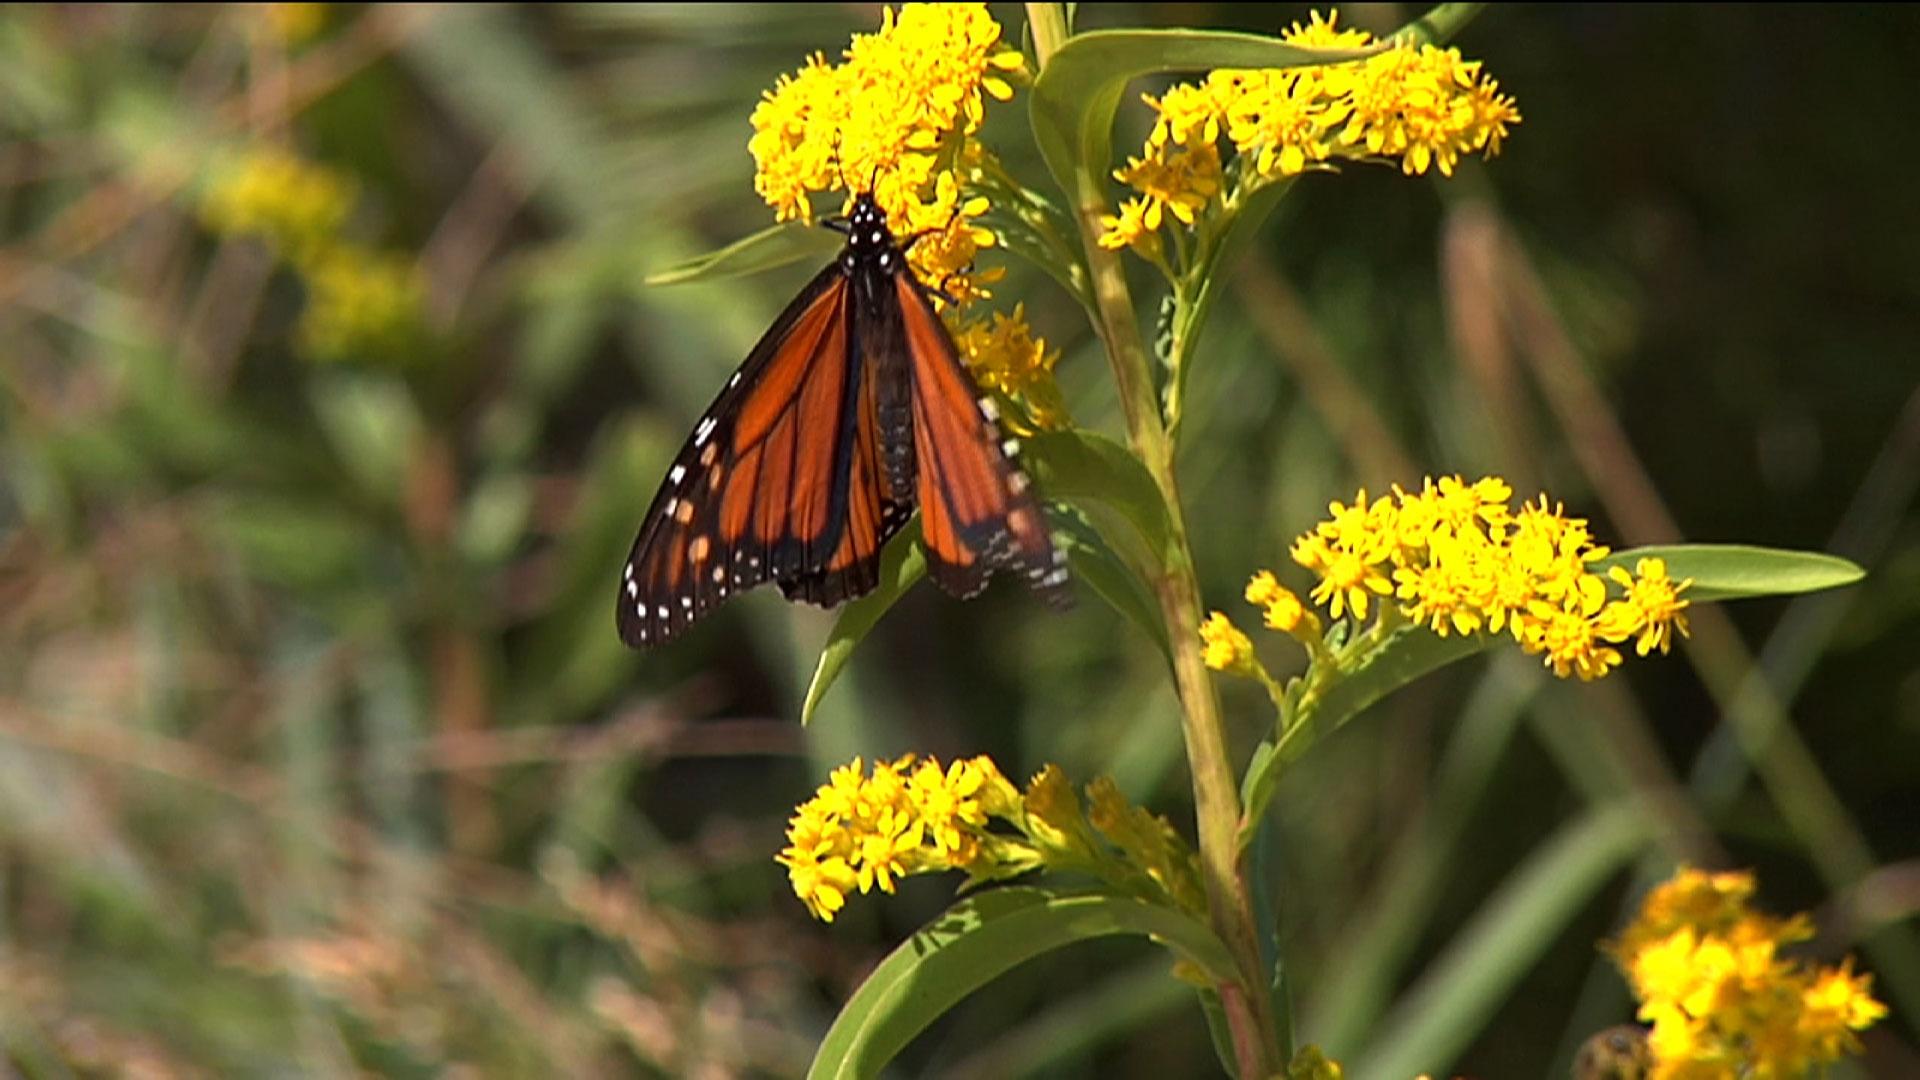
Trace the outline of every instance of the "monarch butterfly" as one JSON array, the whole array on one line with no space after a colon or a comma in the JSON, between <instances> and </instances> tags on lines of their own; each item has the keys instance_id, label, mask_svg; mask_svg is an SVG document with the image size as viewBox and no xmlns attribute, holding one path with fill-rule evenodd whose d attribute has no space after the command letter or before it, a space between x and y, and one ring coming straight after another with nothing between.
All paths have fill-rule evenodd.
<instances>
[{"instance_id":1,"label":"monarch butterfly","mask_svg":"<svg viewBox=\"0 0 1920 1080\"><path fill-rule=\"evenodd\" d=\"M824 223L848 237L840 255L789 304L726 384L677 456L644 519L626 564L616 615L622 641L636 649L670 641L725 598L772 579L787 597L828 607L876 588L881 548L919 508L930 575L946 592L962 598L978 593L997 569L1018 569L1047 599L1064 604L1065 563L1015 458L1019 443L1002 435L993 402L978 393L924 286L909 269L904 255L916 237L897 242L870 191L857 196L850 215Z\"/></svg>"}]
</instances>

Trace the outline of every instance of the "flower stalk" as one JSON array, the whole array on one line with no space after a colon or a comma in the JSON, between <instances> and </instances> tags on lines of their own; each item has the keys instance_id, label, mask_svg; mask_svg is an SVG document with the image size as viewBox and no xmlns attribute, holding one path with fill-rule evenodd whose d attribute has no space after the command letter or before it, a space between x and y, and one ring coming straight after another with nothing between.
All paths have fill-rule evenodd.
<instances>
[{"instance_id":1,"label":"flower stalk","mask_svg":"<svg viewBox=\"0 0 1920 1080\"><path fill-rule=\"evenodd\" d=\"M1149 473L1165 502L1171 537L1152 584L1168 633L1195 802L1197 838L1211 923L1238 965L1242 985L1219 987L1241 1077L1265 1077L1281 1070L1286 1060L1268 994L1248 890L1239 865L1235 841L1240 814L1238 787L1226 743L1219 704L1200 644L1191 631L1204 618L1173 465L1173 443L1160 412L1147 350L1142 340L1119 252L1099 245L1108 206L1104 174L1095 167L1083 162L1076 171L1070 196L1081 233L1099 325L1126 418L1131 447ZM1026 5L1040 69L1069 36L1060 4L1037 3Z\"/></svg>"}]
</instances>

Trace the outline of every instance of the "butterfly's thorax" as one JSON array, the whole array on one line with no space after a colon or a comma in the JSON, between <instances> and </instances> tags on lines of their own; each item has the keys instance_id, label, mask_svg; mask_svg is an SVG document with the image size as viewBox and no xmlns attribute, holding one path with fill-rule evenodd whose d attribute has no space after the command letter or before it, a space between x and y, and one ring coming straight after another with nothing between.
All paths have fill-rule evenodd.
<instances>
[{"instance_id":1,"label":"butterfly's thorax","mask_svg":"<svg viewBox=\"0 0 1920 1080\"><path fill-rule=\"evenodd\" d=\"M911 492L915 473L911 404L911 371L900 316L897 276L905 272L905 256L886 224L885 215L868 195L860 196L847 220L848 240L840 258L841 270L849 279L860 331L855 343L865 375L873 380L874 402L884 464L890 491Z\"/></svg>"}]
</instances>

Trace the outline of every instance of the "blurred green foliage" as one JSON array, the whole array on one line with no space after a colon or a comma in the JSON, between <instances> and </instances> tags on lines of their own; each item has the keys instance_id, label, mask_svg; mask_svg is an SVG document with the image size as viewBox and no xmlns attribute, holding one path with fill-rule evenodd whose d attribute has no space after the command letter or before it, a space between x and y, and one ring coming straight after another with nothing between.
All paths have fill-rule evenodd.
<instances>
[{"instance_id":1,"label":"blurred green foliage","mask_svg":"<svg viewBox=\"0 0 1920 1080\"><path fill-rule=\"evenodd\" d=\"M22 1074L795 1075L862 972L951 895L931 880L813 925L773 864L785 815L833 765L858 753L992 754L1013 774L1053 761L1185 821L1177 723L1156 644L1092 599L1056 615L1009 586L963 606L923 586L884 618L802 732L796 716L831 616L755 594L666 652L629 655L612 632L613 587L634 527L684 429L806 273L811 260L723 284L647 288L646 276L764 228L744 147L751 104L777 76L878 18L853 7L206 8L10 6L0 21L0 1058ZM1624 987L1593 946L1675 857L1757 867L1768 908L1819 911L1823 956L1858 949L1895 1015L1867 1038L1875 1075L1920 1071L1913 805L1920 748L1920 514L1920 279L1915 278L1911 66L1920 18L1901 9L1496 8L1457 43L1499 77L1527 116L1498 161L1441 184L1362 167L1302 181L1220 302L1187 398L1180 474L1209 601L1224 608L1334 498L1435 472L1500 473L1588 512L1618 544L1728 540L1835 552L1869 569L1868 588L1715 609L1688 656L1635 665L1602 689L1558 685L1513 656L1442 671L1341 732L1281 788L1255 868L1286 883L1278 939L1303 1031L1360 1074L1562 1075L1587 1036L1631 1017ZM1188 1074L1212 1059L1203 1022L1149 945L1091 944L1015 971L908 1051L902 1071L956 1076ZM419 276L410 332L318 350L300 327L325 294L293 254L208 218L207 196L237 154L280 149L351 179L356 197L329 234ZM1001 287L1066 354L1058 371L1081 424L1120 430L1102 359L1071 296L1018 263ZM1305 9L1263 5L1081 6L1084 26L1200 24L1272 32ZM1029 185L1047 175L1013 109L985 135ZM1245 752L1267 721L1256 687L1223 686ZM1655 836L1621 825L1621 804L1654 806ZM1381 30L1407 13L1369 6L1347 16Z\"/></svg>"}]
</instances>

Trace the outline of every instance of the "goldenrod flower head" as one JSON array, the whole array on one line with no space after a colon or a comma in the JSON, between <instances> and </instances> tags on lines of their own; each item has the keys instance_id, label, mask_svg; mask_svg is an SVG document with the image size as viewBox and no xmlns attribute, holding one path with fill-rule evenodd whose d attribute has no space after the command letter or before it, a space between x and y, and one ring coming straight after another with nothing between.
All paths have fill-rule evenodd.
<instances>
[{"instance_id":1,"label":"goldenrod flower head","mask_svg":"<svg viewBox=\"0 0 1920 1080\"><path fill-rule=\"evenodd\" d=\"M1112 251L1133 246L1148 255L1158 251L1159 241L1154 229L1146 223L1149 201L1145 198L1135 198L1122 202L1117 215L1102 215L1101 222L1104 231L1098 239L1099 245Z\"/></svg>"},{"instance_id":2,"label":"goldenrod flower head","mask_svg":"<svg viewBox=\"0 0 1920 1080\"><path fill-rule=\"evenodd\" d=\"M1186 146L1212 146L1220 136L1221 102L1210 84L1178 84L1159 99L1143 94L1142 99L1159 114L1148 140L1148 147L1164 146L1170 143Z\"/></svg>"},{"instance_id":3,"label":"goldenrod flower head","mask_svg":"<svg viewBox=\"0 0 1920 1080\"><path fill-rule=\"evenodd\" d=\"M1273 571L1261 570L1252 575L1243 595L1249 603L1264 609L1263 621L1266 627L1290 634L1304 641L1317 641L1321 633L1321 626L1318 618L1294 592L1281 585Z\"/></svg>"},{"instance_id":4,"label":"goldenrod flower head","mask_svg":"<svg viewBox=\"0 0 1920 1080\"><path fill-rule=\"evenodd\" d=\"M952 195L936 199L937 176L953 177L971 152L968 141L983 119L983 95L1006 101L1013 91L1003 74L1023 66L1019 52L1000 48L1000 28L981 3L967 4L906 4L897 14L886 8L878 33L856 35L839 65L816 53L800 71L782 78L754 109L749 149L756 161L756 189L782 220L812 216L811 194L875 185L874 194L897 235L947 224L955 208ZM986 208L969 201L959 203L957 228ZM965 223L965 232L983 231Z\"/></svg>"},{"instance_id":5,"label":"goldenrod flower head","mask_svg":"<svg viewBox=\"0 0 1920 1080\"><path fill-rule=\"evenodd\" d=\"M1158 98L1143 98L1157 115L1142 155L1114 175L1147 198L1132 213L1125 207L1109 221L1101 242L1110 249L1131 246L1145 254L1147 238L1171 217L1190 228L1207 202L1222 196L1231 206L1250 189L1342 159L1390 160L1411 176L1434 168L1450 176L1462 156L1473 153L1497 154L1510 127L1522 119L1512 99L1499 93L1497 82L1453 50L1401 40L1365 59L1299 68L1253 70L1219 69L1200 82L1176 84ZM1288 43L1312 48L1357 49L1377 44L1366 31L1338 28L1336 16L1313 12L1307 25L1296 24L1282 36ZM1238 156L1235 187L1225 191L1218 142L1224 134Z\"/></svg>"},{"instance_id":6,"label":"goldenrod flower head","mask_svg":"<svg viewBox=\"0 0 1920 1080\"><path fill-rule=\"evenodd\" d=\"M1035 337L1025 317L1024 304L1017 304L1011 315L999 313L963 324L954 334L955 343L979 386L1021 401L1035 428L1058 429L1068 426L1069 419L1053 373L1060 353L1048 349L1044 338Z\"/></svg>"},{"instance_id":7,"label":"goldenrod flower head","mask_svg":"<svg viewBox=\"0 0 1920 1080\"><path fill-rule=\"evenodd\" d=\"M1327 132L1346 115L1335 99L1324 94L1325 81L1310 69L1212 73L1208 84L1218 87L1233 87L1231 96L1219 95L1231 142L1262 177L1293 176L1330 157L1335 147Z\"/></svg>"},{"instance_id":8,"label":"goldenrod flower head","mask_svg":"<svg viewBox=\"0 0 1920 1080\"><path fill-rule=\"evenodd\" d=\"M1637 918L1608 949L1625 973L1641 1006L1637 1016L1651 1025L1647 1043L1653 1058L1652 1077L1733 1076L1780 1077L1804 1075L1859 1049L1856 1033L1885 1015L1885 1007L1871 997L1868 977L1853 975L1850 960L1835 968L1815 968L1779 956L1778 947L1811 936L1810 923L1802 916L1781 920L1753 911L1747 904L1755 886L1749 874L1706 874L1684 866L1648 895Z\"/></svg>"},{"instance_id":9,"label":"goldenrod flower head","mask_svg":"<svg viewBox=\"0 0 1920 1080\"><path fill-rule=\"evenodd\" d=\"M1166 819L1127 802L1113 779L1102 775L1087 786L1088 818L1093 827L1113 843L1131 866L1143 872L1157 890L1191 912L1202 915L1206 910L1206 898L1200 882L1197 858Z\"/></svg>"},{"instance_id":10,"label":"goldenrod flower head","mask_svg":"<svg viewBox=\"0 0 1920 1080\"><path fill-rule=\"evenodd\" d=\"M251 236L266 241L296 265L310 259L331 242L352 211L357 189L353 177L277 148L262 146L253 148L216 168L201 201L199 217L210 230L224 235Z\"/></svg>"},{"instance_id":11,"label":"goldenrod flower head","mask_svg":"<svg viewBox=\"0 0 1920 1080\"><path fill-rule=\"evenodd\" d=\"M970 861L974 835L986 827L987 814L981 791L998 772L989 759L981 757L970 761L954 761L943 774L937 762L930 759L921 763L912 775L910 789L916 815L924 825L926 837L941 854L963 867Z\"/></svg>"},{"instance_id":12,"label":"goldenrod flower head","mask_svg":"<svg viewBox=\"0 0 1920 1080\"><path fill-rule=\"evenodd\" d=\"M403 363L418 359L426 283L417 264L404 254L374 251L345 243L320 251L303 269L308 295L296 332L296 341L307 354L318 360L364 359Z\"/></svg>"},{"instance_id":13,"label":"goldenrod flower head","mask_svg":"<svg viewBox=\"0 0 1920 1080\"><path fill-rule=\"evenodd\" d=\"M1070 782L1058 766L1049 764L1031 778L1023 798L1023 813L1028 834L1044 845L1053 849L1084 852L1093 850L1078 799Z\"/></svg>"},{"instance_id":14,"label":"goldenrod flower head","mask_svg":"<svg viewBox=\"0 0 1920 1080\"><path fill-rule=\"evenodd\" d=\"M1231 622L1223 612L1213 611L1201 625L1198 632L1204 643L1204 661L1210 669L1249 676L1253 670L1253 651L1250 639Z\"/></svg>"},{"instance_id":15,"label":"goldenrod flower head","mask_svg":"<svg viewBox=\"0 0 1920 1080\"><path fill-rule=\"evenodd\" d=\"M1310 594L1314 602L1328 606L1332 618L1340 618L1350 610L1356 619L1366 618L1373 595L1390 596L1394 589L1383 567L1393 553L1395 508L1386 497L1370 501L1362 488L1352 504L1329 503L1329 519L1298 539L1291 554L1296 562L1319 575L1321 579Z\"/></svg>"},{"instance_id":16,"label":"goldenrod flower head","mask_svg":"<svg viewBox=\"0 0 1920 1080\"><path fill-rule=\"evenodd\" d=\"M1374 40L1369 32L1359 29L1342 29L1337 26L1338 12L1334 12L1323 18L1320 12L1312 11L1307 25L1295 21L1281 37L1289 44L1314 47L1337 48L1364 48Z\"/></svg>"},{"instance_id":17,"label":"goldenrod flower head","mask_svg":"<svg viewBox=\"0 0 1920 1080\"><path fill-rule=\"evenodd\" d=\"M1370 500L1363 488L1351 503L1330 502L1328 518L1294 541L1292 558L1320 579L1309 595L1336 617L1367 618L1373 597L1392 597L1397 613L1439 635L1506 632L1561 677L1599 678L1621 663L1621 653L1610 645L1638 635L1640 655L1670 643L1673 633L1686 634L1682 592L1691 582L1671 580L1661 559L1642 559L1633 573L1616 567L1604 578L1590 566L1609 552L1595 543L1584 519L1571 518L1544 496L1514 511L1511 486L1496 476L1468 482L1459 476L1425 480L1416 492L1394 487L1391 495ZM1268 575L1255 575L1247 599L1268 608L1268 625L1293 632L1294 610L1274 597L1279 584ZM1622 597L1609 600L1609 580L1622 591Z\"/></svg>"},{"instance_id":18,"label":"goldenrod flower head","mask_svg":"<svg viewBox=\"0 0 1920 1080\"><path fill-rule=\"evenodd\" d=\"M957 761L943 768L937 760L908 756L870 768L859 758L835 770L810 800L797 807L787 830L787 845L776 860L787 867L791 888L815 917L830 923L852 892L893 891L900 877L959 869L975 882L1011 877L1043 865L1089 873L1124 889L1201 912L1205 906L1194 854L1165 820L1127 803L1110 780L1096 780L1086 791L1094 809L1091 829L1074 789L1057 766L1044 767L1022 794L986 756Z\"/></svg>"},{"instance_id":19,"label":"goldenrod flower head","mask_svg":"<svg viewBox=\"0 0 1920 1080\"><path fill-rule=\"evenodd\" d=\"M1189 227L1194 225L1197 215L1221 188L1221 161L1217 147L1208 142L1189 148L1168 144L1149 145L1145 157L1130 158L1127 166L1114 172L1115 179L1129 184L1145 198L1144 224L1147 229L1158 229L1167 213Z\"/></svg>"},{"instance_id":20,"label":"goldenrod flower head","mask_svg":"<svg viewBox=\"0 0 1920 1080\"><path fill-rule=\"evenodd\" d=\"M1457 49L1404 42L1361 63L1358 76L1351 87L1351 111L1337 141L1343 148L1364 148L1366 155L1398 159L1407 175L1423 174L1433 165L1449 177L1461 155L1482 151L1489 157L1496 155L1509 126L1522 118L1511 99L1499 94L1495 80L1481 77L1479 61L1464 62Z\"/></svg>"},{"instance_id":21,"label":"goldenrod flower head","mask_svg":"<svg viewBox=\"0 0 1920 1080\"><path fill-rule=\"evenodd\" d=\"M1657 647L1663 654L1669 650L1675 633L1682 637L1690 636L1684 610L1691 604L1677 595L1691 583L1691 579L1675 583L1667 574L1664 560L1656 557L1639 559L1633 573L1614 566L1608 576L1625 590L1625 598L1608 605L1602 620L1602 635L1612 641L1623 641L1638 634L1634 650L1644 657Z\"/></svg>"}]
</instances>

